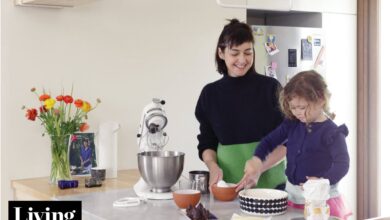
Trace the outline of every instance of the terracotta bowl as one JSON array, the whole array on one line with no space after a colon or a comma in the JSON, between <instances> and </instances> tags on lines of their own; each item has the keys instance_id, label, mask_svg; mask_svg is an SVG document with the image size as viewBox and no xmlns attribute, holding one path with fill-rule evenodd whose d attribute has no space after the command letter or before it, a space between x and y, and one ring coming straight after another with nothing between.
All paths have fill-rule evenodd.
<instances>
[{"instance_id":1,"label":"terracotta bowl","mask_svg":"<svg viewBox=\"0 0 390 220\"><path fill-rule=\"evenodd\" d=\"M194 207L197 205L200 200L201 196L201 194L199 190L183 189L181 190L177 190L173 192L173 199L177 206L182 209L185 209L191 205Z\"/></svg>"},{"instance_id":2,"label":"terracotta bowl","mask_svg":"<svg viewBox=\"0 0 390 220\"><path fill-rule=\"evenodd\" d=\"M237 192L235 191L236 185L237 184L230 184L232 183L228 184L228 187L218 187L216 184L212 185L212 190L211 188L214 198L216 198L217 200L224 201L230 201L234 200L237 196Z\"/></svg>"}]
</instances>

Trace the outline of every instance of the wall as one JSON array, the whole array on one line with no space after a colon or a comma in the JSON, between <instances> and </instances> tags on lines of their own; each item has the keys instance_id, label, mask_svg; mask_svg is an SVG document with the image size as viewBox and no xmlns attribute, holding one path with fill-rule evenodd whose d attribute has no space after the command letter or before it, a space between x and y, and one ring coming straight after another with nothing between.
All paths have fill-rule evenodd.
<instances>
[{"instance_id":1,"label":"wall","mask_svg":"<svg viewBox=\"0 0 390 220\"><path fill-rule=\"evenodd\" d=\"M41 137L42 129L38 122L26 121L21 105L34 106L38 104L29 89L34 86L38 89L44 88L55 95L63 89L68 92L74 84L74 95L93 101L98 97L102 100L102 104L90 114L89 121L94 129L101 121L114 120L121 124L119 135L119 169L136 168L136 154L138 150L136 143L136 135L142 109L154 97L164 98L169 122L166 130L171 138L166 149L179 150L186 153L185 170L204 168L197 156L196 137L198 125L194 115L194 108L201 89L207 83L220 77L215 70L213 55L218 36L227 18L237 17L242 21L245 17L245 10L220 8L214 1L204 0L173 0L169 1L139 0L126 1L122 0L97 1L76 8L64 9L55 9L24 7L15 7L10 0L3 0L1 4L2 23L1 28L2 37L1 46L2 51L1 68L1 103L2 107L1 136L1 204L3 211L1 219L6 219L6 209L8 200L12 199L10 181L14 179L47 176L50 170L50 156L49 141L47 137Z\"/></svg>"},{"instance_id":2,"label":"wall","mask_svg":"<svg viewBox=\"0 0 390 220\"><path fill-rule=\"evenodd\" d=\"M349 134L347 138L347 142L350 159L350 168L348 174L341 181L339 185L339 189L344 195L348 204L355 215L350 219L356 219L356 196L357 188L356 184L357 174L357 141L357 80L357 65L356 61L357 53L357 39L356 35L357 31L357 20L356 15L339 14L329 13L323 13L323 29L325 34L326 44L326 79L328 83L329 89L332 94L331 101L331 109L336 115L335 121L338 125L345 123L349 130Z\"/></svg>"}]
</instances>

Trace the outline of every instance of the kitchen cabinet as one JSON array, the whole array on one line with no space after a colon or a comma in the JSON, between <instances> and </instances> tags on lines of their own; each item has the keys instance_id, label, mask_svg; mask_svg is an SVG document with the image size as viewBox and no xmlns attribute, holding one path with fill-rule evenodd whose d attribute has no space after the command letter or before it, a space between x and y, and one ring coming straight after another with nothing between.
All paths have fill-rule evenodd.
<instances>
[{"instance_id":1,"label":"kitchen cabinet","mask_svg":"<svg viewBox=\"0 0 390 220\"><path fill-rule=\"evenodd\" d=\"M70 196L85 193L103 192L111 190L121 189L128 188L132 186L137 182L140 177L138 170L135 169L131 170L124 170L118 171L118 178L106 179L101 187L86 188L84 182L85 177L75 177L73 178L79 180L79 184L78 188L71 188L62 190L56 185L49 183L49 177L36 178L15 180L11 181L11 186L13 190L15 200L52 200L62 196Z\"/></svg>"},{"instance_id":2,"label":"kitchen cabinet","mask_svg":"<svg viewBox=\"0 0 390 220\"><path fill-rule=\"evenodd\" d=\"M352 14L356 15L357 11L357 1L355 0L299 0L247 0L246 3L229 4L227 0L217 0L218 4L224 7L241 8L246 8L251 10L268 11L289 11L312 12L333 13L348 14Z\"/></svg>"},{"instance_id":3,"label":"kitchen cabinet","mask_svg":"<svg viewBox=\"0 0 390 220\"><path fill-rule=\"evenodd\" d=\"M293 0L292 9L290 10L297 11L316 12L331 13L352 14L356 14L357 12L357 1L355 0L341 0L343 1L337 0Z\"/></svg>"},{"instance_id":4,"label":"kitchen cabinet","mask_svg":"<svg viewBox=\"0 0 390 220\"><path fill-rule=\"evenodd\" d=\"M25 6L44 7L61 8L68 7L74 7L83 4L93 1L94 0L13 0L15 1L15 5L21 6Z\"/></svg>"}]
</instances>

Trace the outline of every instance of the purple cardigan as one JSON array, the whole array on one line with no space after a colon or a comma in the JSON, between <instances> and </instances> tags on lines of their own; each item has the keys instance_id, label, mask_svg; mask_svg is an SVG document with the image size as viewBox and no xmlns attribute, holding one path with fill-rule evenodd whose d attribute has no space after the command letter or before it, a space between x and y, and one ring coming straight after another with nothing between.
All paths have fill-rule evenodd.
<instances>
[{"instance_id":1,"label":"purple cardigan","mask_svg":"<svg viewBox=\"0 0 390 220\"><path fill-rule=\"evenodd\" d=\"M329 119L323 122L310 123L309 126L297 120L286 120L282 124L262 139L260 144L256 148L254 155L264 161L267 155L271 152L279 145L285 143L287 150L287 167L285 173L291 183L297 185L306 182L306 176L312 176L325 178L329 179L331 186L337 183L347 174L349 167L349 157L345 138L348 134L348 129L344 124L338 127L333 121Z\"/></svg>"}]
</instances>

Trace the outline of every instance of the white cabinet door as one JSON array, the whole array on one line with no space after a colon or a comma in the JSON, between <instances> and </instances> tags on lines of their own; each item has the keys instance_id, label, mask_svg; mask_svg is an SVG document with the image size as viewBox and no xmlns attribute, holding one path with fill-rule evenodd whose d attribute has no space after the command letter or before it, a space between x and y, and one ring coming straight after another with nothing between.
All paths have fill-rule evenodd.
<instances>
[{"instance_id":1,"label":"white cabinet door","mask_svg":"<svg viewBox=\"0 0 390 220\"><path fill-rule=\"evenodd\" d=\"M287 11L291 10L292 4L290 3L294 0L247 0L247 7L250 9L269 10L283 11Z\"/></svg>"},{"instance_id":2,"label":"white cabinet door","mask_svg":"<svg viewBox=\"0 0 390 220\"><path fill-rule=\"evenodd\" d=\"M292 9L292 10L297 11L323 12L324 13L330 12L331 13L355 14L357 13L357 0L293 0Z\"/></svg>"},{"instance_id":3,"label":"white cabinet door","mask_svg":"<svg viewBox=\"0 0 390 220\"><path fill-rule=\"evenodd\" d=\"M44 7L53 7L57 8L68 7L72 7L87 3L94 0L15 0L15 5L25 6Z\"/></svg>"},{"instance_id":4,"label":"white cabinet door","mask_svg":"<svg viewBox=\"0 0 390 220\"><path fill-rule=\"evenodd\" d=\"M294 11L317 12L330 13L353 14L357 14L357 0L246 0L246 4L241 2L243 0L216 0L220 5L226 7L231 7L253 9L263 10L280 11Z\"/></svg>"}]
</instances>

